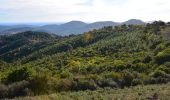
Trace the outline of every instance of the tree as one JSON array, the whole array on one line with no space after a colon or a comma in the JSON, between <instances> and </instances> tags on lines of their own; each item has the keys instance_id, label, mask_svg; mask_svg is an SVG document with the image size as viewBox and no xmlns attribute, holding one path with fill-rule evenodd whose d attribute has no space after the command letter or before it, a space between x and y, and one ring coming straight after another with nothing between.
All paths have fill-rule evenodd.
<instances>
[{"instance_id":1,"label":"tree","mask_svg":"<svg viewBox=\"0 0 170 100\"><path fill-rule=\"evenodd\" d=\"M92 41L93 37L91 33L88 32L84 33L84 40L83 38L84 42L88 43L88 42Z\"/></svg>"}]
</instances>

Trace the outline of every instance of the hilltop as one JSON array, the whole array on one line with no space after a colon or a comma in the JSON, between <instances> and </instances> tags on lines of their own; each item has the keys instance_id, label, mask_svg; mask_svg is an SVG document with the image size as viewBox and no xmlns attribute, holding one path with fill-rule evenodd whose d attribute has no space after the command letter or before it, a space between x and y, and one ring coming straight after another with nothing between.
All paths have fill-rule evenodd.
<instances>
[{"instance_id":1,"label":"hilltop","mask_svg":"<svg viewBox=\"0 0 170 100\"><path fill-rule=\"evenodd\" d=\"M90 31L94 29L98 29L103 27L106 26L115 26L125 24L129 25L130 24L144 24L146 23L140 20L134 19L132 19L124 22L119 23L121 22L106 21L102 21L91 23L87 23L80 21L71 21L63 24L57 25L59 24L51 24L40 26L25 25L21 25L5 26L0 26L0 34L6 34L6 35L19 33L27 31L31 31L44 32L53 33L58 35L67 36L71 34L81 34L85 32Z\"/></svg>"}]
</instances>

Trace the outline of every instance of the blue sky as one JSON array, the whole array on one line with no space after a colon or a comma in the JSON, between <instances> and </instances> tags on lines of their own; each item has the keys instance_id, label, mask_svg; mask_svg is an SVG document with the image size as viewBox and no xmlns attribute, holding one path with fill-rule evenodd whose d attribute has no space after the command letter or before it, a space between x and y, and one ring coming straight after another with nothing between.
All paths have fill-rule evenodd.
<instances>
[{"instance_id":1,"label":"blue sky","mask_svg":"<svg viewBox=\"0 0 170 100\"><path fill-rule=\"evenodd\" d=\"M73 20L79 20L87 22L104 21L114 21L121 22L130 19L134 18L143 20L144 21L161 20L166 21L170 21L170 0L0 0L0 23L13 22L65 22Z\"/></svg>"}]
</instances>

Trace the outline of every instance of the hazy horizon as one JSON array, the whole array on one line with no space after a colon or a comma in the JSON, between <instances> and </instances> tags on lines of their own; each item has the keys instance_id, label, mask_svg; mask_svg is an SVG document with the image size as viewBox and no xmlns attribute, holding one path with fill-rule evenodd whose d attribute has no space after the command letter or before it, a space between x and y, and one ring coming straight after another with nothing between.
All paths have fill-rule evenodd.
<instances>
[{"instance_id":1,"label":"hazy horizon","mask_svg":"<svg viewBox=\"0 0 170 100\"><path fill-rule=\"evenodd\" d=\"M5 23L0 23L1 26L7 26L20 25L27 25L40 26L44 25L53 24L59 25L64 23L66 22L6 22L8 23L3 22Z\"/></svg>"},{"instance_id":2,"label":"hazy horizon","mask_svg":"<svg viewBox=\"0 0 170 100\"><path fill-rule=\"evenodd\" d=\"M67 23L73 21L79 21L83 22L87 24L89 24L97 22L101 22L110 21L118 23L122 23L130 20L133 20L133 19L129 19L129 20L126 20L121 22L109 20L101 21L86 22L79 20L72 20L65 22L5 22L1 23L0 21L0 26L8 26L23 25L38 26L51 25L55 24L53 25L59 25ZM162 21L164 20L159 20L145 21L141 20L141 21L146 22L144 23L148 23L156 21ZM134 19L135 20L139 20L141 19ZM164 22L166 22L165 20Z\"/></svg>"}]
</instances>

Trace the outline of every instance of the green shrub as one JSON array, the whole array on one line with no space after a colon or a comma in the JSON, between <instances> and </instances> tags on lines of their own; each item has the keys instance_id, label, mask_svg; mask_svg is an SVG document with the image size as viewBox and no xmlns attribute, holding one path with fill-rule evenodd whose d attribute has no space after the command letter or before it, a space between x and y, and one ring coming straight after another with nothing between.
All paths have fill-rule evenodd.
<instances>
[{"instance_id":1,"label":"green shrub","mask_svg":"<svg viewBox=\"0 0 170 100\"><path fill-rule=\"evenodd\" d=\"M122 79L123 77L121 84L123 87L126 86L131 86L133 79L136 78L134 74L135 73L132 73L128 71L123 71L122 74Z\"/></svg>"},{"instance_id":2,"label":"green shrub","mask_svg":"<svg viewBox=\"0 0 170 100\"><path fill-rule=\"evenodd\" d=\"M150 56L146 56L143 61L145 63L150 63L148 62L152 61L152 57Z\"/></svg>"},{"instance_id":3,"label":"green shrub","mask_svg":"<svg viewBox=\"0 0 170 100\"><path fill-rule=\"evenodd\" d=\"M167 67L163 65L161 65L156 69L159 70L166 72L168 74L170 74L170 68Z\"/></svg>"},{"instance_id":4,"label":"green shrub","mask_svg":"<svg viewBox=\"0 0 170 100\"><path fill-rule=\"evenodd\" d=\"M126 65L122 64L119 64L114 66L114 70L118 72L125 70L127 68Z\"/></svg>"},{"instance_id":5,"label":"green shrub","mask_svg":"<svg viewBox=\"0 0 170 100\"><path fill-rule=\"evenodd\" d=\"M53 84L52 88L55 88L55 91L59 92L62 91L69 91L73 89L74 88L74 84L75 84L72 80L68 79L59 79L56 84Z\"/></svg>"},{"instance_id":6,"label":"green shrub","mask_svg":"<svg viewBox=\"0 0 170 100\"><path fill-rule=\"evenodd\" d=\"M68 70L64 70L66 71L62 71L60 74L60 77L63 78L68 78L72 76L72 75Z\"/></svg>"},{"instance_id":7,"label":"green shrub","mask_svg":"<svg viewBox=\"0 0 170 100\"><path fill-rule=\"evenodd\" d=\"M39 74L32 78L32 80L30 82L30 88L33 94L35 95L39 95L44 94L57 92L64 91L68 91L73 89L74 85L73 81L70 79L64 79L56 78L50 75L49 76L47 72L46 74Z\"/></svg>"},{"instance_id":8,"label":"green shrub","mask_svg":"<svg viewBox=\"0 0 170 100\"><path fill-rule=\"evenodd\" d=\"M7 75L6 81L9 83L18 82L18 81L27 80L31 77L34 75L32 74L34 74L32 69L27 67L22 67L22 68L14 70L10 73Z\"/></svg>"},{"instance_id":9,"label":"green shrub","mask_svg":"<svg viewBox=\"0 0 170 100\"><path fill-rule=\"evenodd\" d=\"M158 53L155 58L155 62L159 64L161 64L167 61L170 61L170 48L166 49Z\"/></svg>"},{"instance_id":10,"label":"green shrub","mask_svg":"<svg viewBox=\"0 0 170 100\"><path fill-rule=\"evenodd\" d=\"M157 78L157 84L164 83L166 83L170 81L170 79L168 78Z\"/></svg>"},{"instance_id":11,"label":"green shrub","mask_svg":"<svg viewBox=\"0 0 170 100\"><path fill-rule=\"evenodd\" d=\"M105 74L105 78L110 78L115 81L117 81L121 79L121 75L119 73L115 72L112 72Z\"/></svg>"},{"instance_id":12,"label":"green shrub","mask_svg":"<svg viewBox=\"0 0 170 100\"><path fill-rule=\"evenodd\" d=\"M33 77L30 82L30 88L34 95L38 95L46 93L48 93L49 89L48 87L49 77L47 74L46 76L44 72L43 74L38 74Z\"/></svg>"},{"instance_id":13,"label":"green shrub","mask_svg":"<svg viewBox=\"0 0 170 100\"><path fill-rule=\"evenodd\" d=\"M141 79L133 79L132 82L132 86L140 85L144 83L143 82Z\"/></svg>"},{"instance_id":14,"label":"green shrub","mask_svg":"<svg viewBox=\"0 0 170 100\"><path fill-rule=\"evenodd\" d=\"M166 83L170 80L167 78L160 78L162 77L154 78L152 77L149 81L148 79L148 83L151 84L157 84Z\"/></svg>"},{"instance_id":15,"label":"green shrub","mask_svg":"<svg viewBox=\"0 0 170 100\"><path fill-rule=\"evenodd\" d=\"M92 90L98 89L97 88L97 86L95 82L93 81L95 80L78 80L75 86L75 89L78 90L89 90L87 89Z\"/></svg>"},{"instance_id":16,"label":"green shrub","mask_svg":"<svg viewBox=\"0 0 170 100\"><path fill-rule=\"evenodd\" d=\"M160 70L156 70L150 75L156 78L159 77L165 77L166 75L166 73L164 71Z\"/></svg>"},{"instance_id":17,"label":"green shrub","mask_svg":"<svg viewBox=\"0 0 170 100\"><path fill-rule=\"evenodd\" d=\"M90 74L86 76L86 79L90 80L91 79L95 81L96 81L102 78L100 75L96 74Z\"/></svg>"},{"instance_id":18,"label":"green shrub","mask_svg":"<svg viewBox=\"0 0 170 100\"><path fill-rule=\"evenodd\" d=\"M132 66L132 68L133 70L141 73L142 72L146 72L148 70L148 66L146 64L142 63L137 63L137 64Z\"/></svg>"},{"instance_id":19,"label":"green shrub","mask_svg":"<svg viewBox=\"0 0 170 100\"><path fill-rule=\"evenodd\" d=\"M170 68L170 62L167 62L163 64L167 67Z\"/></svg>"}]
</instances>

